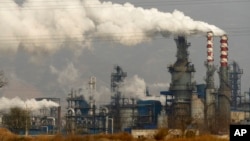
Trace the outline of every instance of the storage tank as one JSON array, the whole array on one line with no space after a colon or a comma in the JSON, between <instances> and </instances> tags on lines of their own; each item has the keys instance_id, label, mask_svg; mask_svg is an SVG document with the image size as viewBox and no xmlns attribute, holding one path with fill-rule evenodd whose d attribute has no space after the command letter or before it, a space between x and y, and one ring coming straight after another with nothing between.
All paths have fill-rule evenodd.
<instances>
[{"instance_id":1,"label":"storage tank","mask_svg":"<svg viewBox=\"0 0 250 141\"><path fill-rule=\"evenodd\" d=\"M120 107L120 118L122 131L123 131L128 128L133 126L134 124L135 115L137 114L137 109L134 108L133 105L128 105Z\"/></svg>"}]
</instances>

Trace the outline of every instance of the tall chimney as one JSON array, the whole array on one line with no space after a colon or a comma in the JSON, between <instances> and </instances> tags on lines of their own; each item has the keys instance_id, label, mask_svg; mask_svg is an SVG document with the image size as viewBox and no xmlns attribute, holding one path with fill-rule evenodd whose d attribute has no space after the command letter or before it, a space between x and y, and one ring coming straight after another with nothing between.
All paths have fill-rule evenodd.
<instances>
[{"instance_id":1,"label":"tall chimney","mask_svg":"<svg viewBox=\"0 0 250 141\"><path fill-rule=\"evenodd\" d=\"M213 42L213 32L208 32L207 35L207 62L206 60L205 65L207 68L206 79L207 87L205 88L210 89L214 89L214 73L216 69L214 65L214 60L213 45L214 47Z\"/></svg>"},{"instance_id":2,"label":"tall chimney","mask_svg":"<svg viewBox=\"0 0 250 141\"><path fill-rule=\"evenodd\" d=\"M220 79L220 85L218 93L218 108L217 112L218 118L217 116L218 121L217 122L217 126L219 123L218 130L218 131L227 132L229 132L229 127L231 118L230 116L231 112L230 107L231 90L229 82L229 75L228 56L228 39L227 35L222 35L221 38L220 42L221 44L220 49L221 47L221 52L220 59L221 57L220 64L221 64L219 73Z\"/></svg>"},{"instance_id":3,"label":"tall chimney","mask_svg":"<svg viewBox=\"0 0 250 141\"><path fill-rule=\"evenodd\" d=\"M214 83L214 73L216 69L214 65L214 61L213 46L213 32L208 32L207 35L207 60L205 63L206 68L207 66L206 79L206 87L205 106L204 110L205 118L205 124L208 130L210 131L214 131L216 127L215 128L216 123L215 125L216 104L215 99L216 99Z\"/></svg>"},{"instance_id":4,"label":"tall chimney","mask_svg":"<svg viewBox=\"0 0 250 141\"><path fill-rule=\"evenodd\" d=\"M228 65L228 39L227 35L223 35L222 37L221 35L221 41L220 39L221 47L220 45L221 51L220 59L222 59L220 61L221 67L227 67Z\"/></svg>"},{"instance_id":5,"label":"tall chimney","mask_svg":"<svg viewBox=\"0 0 250 141\"><path fill-rule=\"evenodd\" d=\"M213 33L212 32L208 32L207 35L207 59L208 65L211 65L209 66L213 65L214 58L213 54L214 56L213 51Z\"/></svg>"}]
</instances>

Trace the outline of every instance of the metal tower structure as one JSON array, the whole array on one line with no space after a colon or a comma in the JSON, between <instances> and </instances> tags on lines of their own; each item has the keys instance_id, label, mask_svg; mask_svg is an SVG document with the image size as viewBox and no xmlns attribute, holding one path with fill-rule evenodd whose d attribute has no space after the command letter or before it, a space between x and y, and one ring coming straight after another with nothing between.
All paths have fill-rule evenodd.
<instances>
[{"instance_id":1,"label":"metal tower structure","mask_svg":"<svg viewBox=\"0 0 250 141\"><path fill-rule=\"evenodd\" d=\"M114 70L111 74L111 92L115 94L116 95L119 90L120 87L122 83L127 76L127 73L123 71L123 70L120 66L116 65L114 66Z\"/></svg>"},{"instance_id":2,"label":"metal tower structure","mask_svg":"<svg viewBox=\"0 0 250 141\"><path fill-rule=\"evenodd\" d=\"M90 107L89 114L92 115L94 114L94 107L95 103L94 96L96 89L96 77L92 76L93 77L90 77L88 84L89 98L89 103Z\"/></svg>"},{"instance_id":3,"label":"metal tower structure","mask_svg":"<svg viewBox=\"0 0 250 141\"><path fill-rule=\"evenodd\" d=\"M241 105L242 101L241 90L241 75L243 74L243 70L241 69L240 68L237 62L233 61L234 62L230 63L229 78L229 80L231 85L232 91L232 96L231 94L232 103L231 101L232 105L231 106L232 110L237 110L238 105Z\"/></svg>"},{"instance_id":4,"label":"metal tower structure","mask_svg":"<svg viewBox=\"0 0 250 141\"><path fill-rule=\"evenodd\" d=\"M177 60L175 64L171 65L168 67L169 71L171 74L171 82L169 90L172 91L174 98L172 104L172 109L173 111L170 120L172 121L168 122L173 124L169 124L170 128L177 128L182 129L186 128L187 125L190 120L191 122L191 104L192 92L195 88L195 84L192 81L194 71L195 73L194 65L189 62L188 59L188 54L189 56L187 49L190 45L183 36L178 36L175 40L177 47Z\"/></svg>"},{"instance_id":5,"label":"metal tower structure","mask_svg":"<svg viewBox=\"0 0 250 141\"><path fill-rule=\"evenodd\" d=\"M67 134L91 134L102 133L106 132L106 133L110 132L109 122L108 115L108 110L104 107L102 107L98 109L97 108L94 103L93 93L90 91L94 91L95 87L95 77L91 77L88 84L89 86L89 95L88 102L83 95L88 93L81 93L82 88L77 91L72 89L67 98L68 105L67 108L67 112L65 116L66 120L66 130Z\"/></svg>"},{"instance_id":6,"label":"metal tower structure","mask_svg":"<svg viewBox=\"0 0 250 141\"><path fill-rule=\"evenodd\" d=\"M114 70L111 74L111 91L112 95L111 100L111 113L113 117L114 123L115 123L113 129L114 127L114 132L117 132L122 130L121 115L121 98L122 100L120 88L121 87L124 80L127 76L127 73L123 71L123 70L120 66L116 65L114 66Z\"/></svg>"},{"instance_id":7,"label":"metal tower structure","mask_svg":"<svg viewBox=\"0 0 250 141\"><path fill-rule=\"evenodd\" d=\"M250 89L249 87L249 91L244 93L244 100L245 98L243 106L245 113L245 119L249 121L250 121Z\"/></svg>"}]
</instances>

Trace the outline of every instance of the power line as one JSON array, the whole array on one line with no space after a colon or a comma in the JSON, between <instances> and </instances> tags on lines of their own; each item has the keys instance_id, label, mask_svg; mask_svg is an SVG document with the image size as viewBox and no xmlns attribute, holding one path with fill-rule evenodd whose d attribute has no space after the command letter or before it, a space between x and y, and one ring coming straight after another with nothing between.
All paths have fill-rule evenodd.
<instances>
[{"instance_id":1,"label":"power line","mask_svg":"<svg viewBox=\"0 0 250 141\"><path fill-rule=\"evenodd\" d=\"M137 40L142 38L140 37L151 38L153 37L158 38L165 38L160 36L159 35L159 37L152 34L152 35L146 33L140 32L122 32L124 33L118 32L108 32L104 33L101 33L104 35L96 36L89 36L89 34L81 34L61 35L49 35L29 36L20 36L14 37L9 35L9 36L0 35L0 40L2 43L5 42L21 42L19 41L27 42L27 43L35 41L36 43L50 41L64 41L68 39L69 39L69 41L81 42L85 40L95 39L96 41L100 40L101 41L119 41L119 38L129 38L133 40ZM231 36L239 36L250 35L250 27L237 27L233 28L226 28L227 34L229 34ZM111 38L117 38L115 39L109 39ZM160 33L156 33L158 34L160 35ZM65 37L66 35L67 37L67 38Z\"/></svg>"},{"instance_id":2,"label":"power line","mask_svg":"<svg viewBox=\"0 0 250 141\"><path fill-rule=\"evenodd\" d=\"M46 6L48 7L37 5L22 7L16 9L16 7L6 7L6 5L1 8L1 11L8 10L37 10L56 9L73 9L92 8L100 8L123 7L131 7L127 5L118 4L112 5L96 4L78 5L70 5L66 2L61 3L63 4L58 5L58 4L56 1L55 4L49 3L55 1L42 1L44 2L49 5ZM231 1L223 0L219 1L213 0L208 1L194 0L186 1L180 0L182 1L163 1L151 2L153 1L147 2L136 2L132 4L138 4L141 6L153 6L172 5L205 5L210 4L214 5L221 4L240 3L249 3L250 1L248 0L229 0ZM10 3L12 2L7 2L1 1L0 3ZM35 1L38 2L43 2L41 1ZM72 1L69 2L72 3ZM36 3L39 4L41 3Z\"/></svg>"}]
</instances>

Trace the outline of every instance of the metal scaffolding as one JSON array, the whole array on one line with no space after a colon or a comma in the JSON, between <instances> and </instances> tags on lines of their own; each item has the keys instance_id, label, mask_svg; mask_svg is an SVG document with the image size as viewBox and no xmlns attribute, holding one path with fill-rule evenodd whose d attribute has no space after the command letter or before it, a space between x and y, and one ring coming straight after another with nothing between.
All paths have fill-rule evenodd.
<instances>
[{"instance_id":1,"label":"metal scaffolding","mask_svg":"<svg viewBox=\"0 0 250 141\"><path fill-rule=\"evenodd\" d=\"M121 101L122 97L120 89L123 83L125 78L127 77L127 73L123 71L123 70L120 66L116 65L114 67L114 72L111 73L111 94L112 92L111 101L111 113L115 123L117 123L114 126L114 131L117 132L121 131L122 126L121 119Z\"/></svg>"},{"instance_id":2,"label":"metal scaffolding","mask_svg":"<svg viewBox=\"0 0 250 141\"><path fill-rule=\"evenodd\" d=\"M231 97L232 101L232 105L231 106L232 110L237 110L238 105L241 105L242 101L241 88L241 75L243 74L243 70L241 69L240 68L237 62L233 61L230 65L229 77L229 81L232 89L232 93Z\"/></svg>"}]
</instances>

